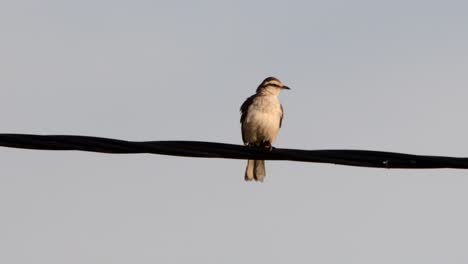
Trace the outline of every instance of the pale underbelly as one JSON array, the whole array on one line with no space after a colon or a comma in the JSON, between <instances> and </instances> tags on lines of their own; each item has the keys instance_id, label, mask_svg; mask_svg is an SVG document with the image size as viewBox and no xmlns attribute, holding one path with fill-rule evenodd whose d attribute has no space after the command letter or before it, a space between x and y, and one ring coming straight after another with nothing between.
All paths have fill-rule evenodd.
<instances>
[{"instance_id":1,"label":"pale underbelly","mask_svg":"<svg viewBox=\"0 0 468 264\"><path fill-rule=\"evenodd\" d=\"M272 144L276 138L279 130L280 115L271 113L267 114L263 112L254 112L247 116L246 121L243 126L243 133L245 141L251 144L260 144L264 142L268 142Z\"/></svg>"}]
</instances>

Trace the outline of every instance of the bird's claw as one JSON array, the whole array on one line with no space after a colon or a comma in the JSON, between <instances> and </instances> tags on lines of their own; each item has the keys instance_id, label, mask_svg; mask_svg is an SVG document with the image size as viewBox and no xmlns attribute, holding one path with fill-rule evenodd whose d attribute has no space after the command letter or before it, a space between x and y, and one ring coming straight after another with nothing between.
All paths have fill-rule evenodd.
<instances>
[{"instance_id":1,"label":"bird's claw","mask_svg":"<svg viewBox=\"0 0 468 264\"><path fill-rule=\"evenodd\" d=\"M265 145L265 148L269 151L271 151L275 148L270 144L269 143Z\"/></svg>"}]
</instances>

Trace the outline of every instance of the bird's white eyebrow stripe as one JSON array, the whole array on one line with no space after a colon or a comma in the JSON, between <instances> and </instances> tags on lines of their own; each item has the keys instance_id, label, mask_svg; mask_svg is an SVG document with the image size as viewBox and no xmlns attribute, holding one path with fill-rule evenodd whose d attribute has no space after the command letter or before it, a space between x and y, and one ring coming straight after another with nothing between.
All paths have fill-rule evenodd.
<instances>
[{"instance_id":1,"label":"bird's white eyebrow stripe","mask_svg":"<svg viewBox=\"0 0 468 264\"><path fill-rule=\"evenodd\" d=\"M269 82L266 83L261 86L262 87L272 86L276 87L281 88L282 86L278 84Z\"/></svg>"}]
</instances>

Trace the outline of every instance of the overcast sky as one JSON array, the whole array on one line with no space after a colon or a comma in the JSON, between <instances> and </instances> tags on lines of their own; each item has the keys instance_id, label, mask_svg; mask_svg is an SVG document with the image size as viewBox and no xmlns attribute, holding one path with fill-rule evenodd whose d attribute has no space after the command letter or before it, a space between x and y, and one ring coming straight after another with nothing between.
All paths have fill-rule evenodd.
<instances>
[{"instance_id":1,"label":"overcast sky","mask_svg":"<svg viewBox=\"0 0 468 264\"><path fill-rule=\"evenodd\" d=\"M199 140L241 144L239 107L265 77L276 76L293 89L279 95L285 111L283 126L276 143L277 147L311 149L365 149L433 155L468 156L468 103L468 5L466 1L185 1L107 1L103 0L59 1L4 1L0 2L0 133L69 134L107 137L130 140ZM246 162L241 160L201 159L151 155L113 155L79 152L57 152L0 148L0 263L19 263L319 263L468 263L468 172L461 170L389 170L279 161L267 162L267 178L263 184L247 183L243 180Z\"/></svg>"}]
</instances>

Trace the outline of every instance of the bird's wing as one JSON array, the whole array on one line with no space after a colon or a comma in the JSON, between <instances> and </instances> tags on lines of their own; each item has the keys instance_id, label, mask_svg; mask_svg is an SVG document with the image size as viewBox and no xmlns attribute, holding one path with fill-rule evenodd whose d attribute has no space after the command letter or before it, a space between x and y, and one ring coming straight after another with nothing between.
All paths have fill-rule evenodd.
<instances>
[{"instance_id":1,"label":"bird's wing","mask_svg":"<svg viewBox=\"0 0 468 264\"><path fill-rule=\"evenodd\" d=\"M280 103L281 114L280 119L279 126L281 129L282 123L282 122L284 114L282 105Z\"/></svg>"},{"instance_id":2,"label":"bird's wing","mask_svg":"<svg viewBox=\"0 0 468 264\"><path fill-rule=\"evenodd\" d=\"M248 109L253 102L255 95L251 95L253 96L248 97L243 104L242 104L240 109L241 113L241 117L240 122L243 123L247 115Z\"/></svg>"},{"instance_id":3,"label":"bird's wing","mask_svg":"<svg viewBox=\"0 0 468 264\"><path fill-rule=\"evenodd\" d=\"M240 122L241 124L242 138L244 143L246 143L244 132L244 122L246 118L248 111L248 109L253 102L255 95L251 95L253 96L248 97L245 101L241 106L240 110L241 114Z\"/></svg>"}]
</instances>

